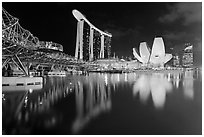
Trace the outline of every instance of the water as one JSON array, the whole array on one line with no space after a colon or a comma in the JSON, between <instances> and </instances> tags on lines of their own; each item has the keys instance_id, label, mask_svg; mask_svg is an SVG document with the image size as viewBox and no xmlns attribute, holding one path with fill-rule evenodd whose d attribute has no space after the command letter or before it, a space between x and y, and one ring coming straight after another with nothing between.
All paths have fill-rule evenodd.
<instances>
[{"instance_id":1,"label":"water","mask_svg":"<svg viewBox=\"0 0 204 137\"><path fill-rule=\"evenodd\" d=\"M149 73L151 72L139 73L107 74L91 73L87 75L70 75L66 77L48 77L44 78L44 86L32 88L28 90L15 90L3 89L2 96L2 128L3 134L48 134L94 134L98 135L103 134L153 134L201 134L202 126L202 89L201 72L187 71L183 73L175 72Z\"/></svg>"}]
</instances>

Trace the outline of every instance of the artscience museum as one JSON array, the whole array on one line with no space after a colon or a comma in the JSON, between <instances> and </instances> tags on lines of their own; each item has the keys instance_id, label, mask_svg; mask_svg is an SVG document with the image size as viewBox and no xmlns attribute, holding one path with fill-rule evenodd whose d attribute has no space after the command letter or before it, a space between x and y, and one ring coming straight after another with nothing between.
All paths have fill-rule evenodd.
<instances>
[{"instance_id":1,"label":"artscience museum","mask_svg":"<svg viewBox=\"0 0 204 137\"><path fill-rule=\"evenodd\" d=\"M164 67L164 64L168 62L172 58L172 54L166 54L165 51L164 41L163 41L162 37L156 37L154 40L151 52L150 50L147 46L147 43L145 42L140 43L139 49L140 55L140 57L138 54L135 49L134 47L133 49L133 54L136 59L140 62L141 62L143 66L150 67Z\"/></svg>"}]
</instances>

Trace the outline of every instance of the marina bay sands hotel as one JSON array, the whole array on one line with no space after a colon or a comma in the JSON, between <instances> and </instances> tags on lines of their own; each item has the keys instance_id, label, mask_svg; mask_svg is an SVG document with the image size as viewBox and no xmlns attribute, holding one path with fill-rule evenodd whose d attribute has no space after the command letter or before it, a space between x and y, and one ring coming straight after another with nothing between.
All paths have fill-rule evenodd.
<instances>
[{"instance_id":1,"label":"marina bay sands hotel","mask_svg":"<svg viewBox=\"0 0 204 137\"><path fill-rule=\"evenodd\" d=\"M93 25L87 20L83 14L82 14L77 10L73 10L72 12L74 16L77 20L77 32L76 41L75 58L78 60L91 61L102 58L110 58L111 54L111 39L112 35L110 33L102 31Z\"/></svg>"}]
</instances>

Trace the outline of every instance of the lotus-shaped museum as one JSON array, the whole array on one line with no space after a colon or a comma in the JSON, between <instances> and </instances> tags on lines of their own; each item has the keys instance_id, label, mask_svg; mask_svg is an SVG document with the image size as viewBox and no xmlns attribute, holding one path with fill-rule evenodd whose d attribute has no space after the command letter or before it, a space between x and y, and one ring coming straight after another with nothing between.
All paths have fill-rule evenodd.
<instances>
[{"instance_id":1,"label":"lotus-shaped museum","mask_svg":"<svg viewBox=\"0 0 204 137\"><path fill-rule=\"evenodd\" d=\"M151 53L150 55L150 51L147 46L147 43L145 42L140 43L139 49L140 55L140 57L138 54L135 49L134 47L133 50L133 54L144 66L148 65L160 67L163 67L165 63L166 63L172 58L172 54L166 54L165 51L164 43L162 37L158 37L154 39L153 45L152 48Z\"/></svg>"}]
</instances>

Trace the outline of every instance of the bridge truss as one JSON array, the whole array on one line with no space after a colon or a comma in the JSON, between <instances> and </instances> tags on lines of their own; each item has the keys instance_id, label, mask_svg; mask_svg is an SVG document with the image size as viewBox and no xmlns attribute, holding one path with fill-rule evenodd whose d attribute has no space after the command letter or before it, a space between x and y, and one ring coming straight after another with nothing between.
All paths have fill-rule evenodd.
<instances>
[{"instance_id":1,"label":"bridge truss","mask_svg":"<svg viewBox=\"0 0 204 137\"><path fill-rule=\"evenodd\" d=\"M2 68L7 68L8 64L14 63L12 64L14 64L23 71L26 76L30 75L29 74L29 67L24 67L28 65L25 64L30 64L34 63L41 64L54 65L52 64L59 65L79 65L80 63L78 62L72 57L64 53L63 54L63 49L62 45L56 43L50 42L41 41L30 32L22 27L19 22L19 19L10 15L2 6Z\"/></svg>"}]
</instances>

